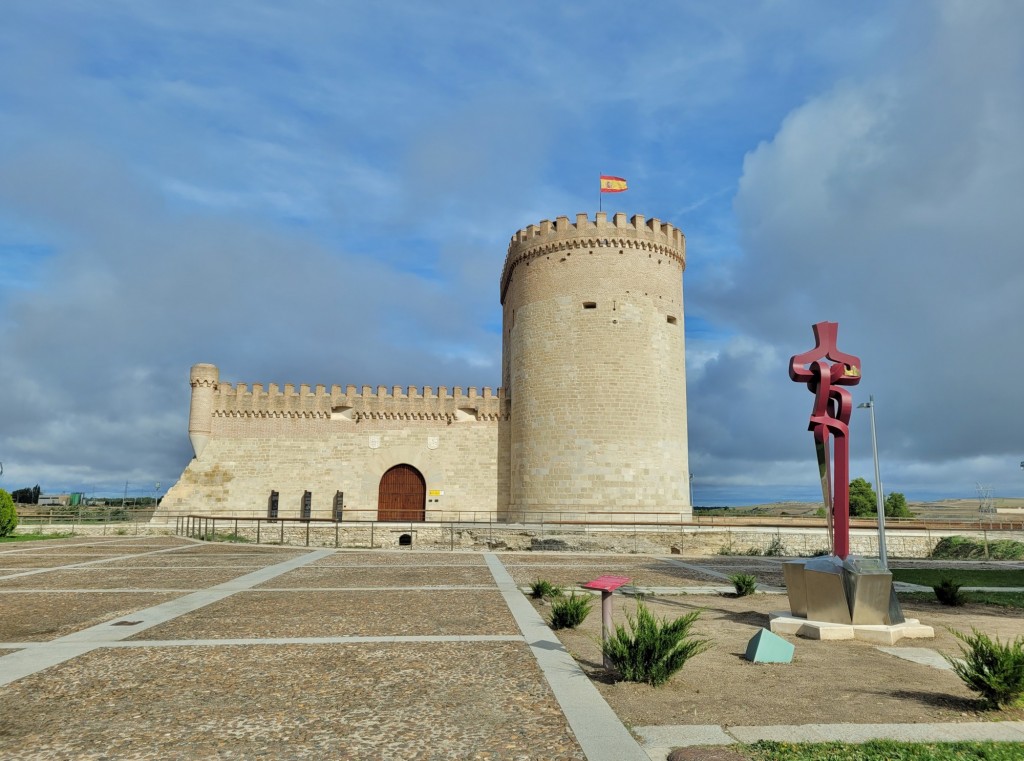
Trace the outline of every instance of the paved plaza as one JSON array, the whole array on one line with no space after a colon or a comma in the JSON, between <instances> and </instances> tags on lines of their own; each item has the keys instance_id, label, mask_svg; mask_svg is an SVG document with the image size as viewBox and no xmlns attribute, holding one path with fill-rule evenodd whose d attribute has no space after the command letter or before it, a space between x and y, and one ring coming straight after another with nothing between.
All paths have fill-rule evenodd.
<instances>
[{"instance_id":1,"label":"paved plaza","mask_svg":"<svg viewBox=\"0 0 1024 761\"><path fill-rule=\"evenodd\" d=\"M173 537L70 538L0 545L0 755L5 759L304 759L586 759L590 761L662 758L671 745L747 741L740 727L635 727L640 742L623 725L518 588L539 577L568 585L612 571L630 576L639 588L722 588L724 571L669 558L622 556L611 569L608 558L460 552L360 551L204 543ZM1004 722L1014 739L1024 740L1024 727Z\"/></svg>"}]
</instances>

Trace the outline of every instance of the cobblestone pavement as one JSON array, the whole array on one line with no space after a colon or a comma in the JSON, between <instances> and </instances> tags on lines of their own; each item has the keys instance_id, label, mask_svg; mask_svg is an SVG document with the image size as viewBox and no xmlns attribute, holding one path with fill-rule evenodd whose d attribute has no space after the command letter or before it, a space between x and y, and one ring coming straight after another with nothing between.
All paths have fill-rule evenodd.
<instances>
[{"instance_id":1,"label":"cobblestone pavement","mask_svg":"<svg viewBox=\"0 0 1024 761\"><path fill-rule=\"evenodd\" d=\"M781 584L781 559L742 557L679 558L625 555L340 550L197 542L176 537L77 537L0 546L0 759L348 759L621 761L638 758L663 758L670 745L734 742L720 727L642 727L648 756L627 733L599 693L517 589L539 579L572 587L608 573L628 576L636 587L714 590L733 572L753 573L762 585Z\"/></svg>"},{"instance_id":2,"label":"cobblestone pavement","mask_svg":"<svg viewBox=\"0 0 1024 761\"><path fill-rule=\"evenodd\" d=\"M276 573L276 564L310 556L311 551L232 544L200 544L175 538L104 538L89 542L76 538L25 544L0 552L0 757L6 759L551 759L581 761L587 758L481 554L332 551L304 566ZM38 668L23 665L35 655L44 656ZM256 579L253 573L279 574Z\"/></svg>"}]
</instances>

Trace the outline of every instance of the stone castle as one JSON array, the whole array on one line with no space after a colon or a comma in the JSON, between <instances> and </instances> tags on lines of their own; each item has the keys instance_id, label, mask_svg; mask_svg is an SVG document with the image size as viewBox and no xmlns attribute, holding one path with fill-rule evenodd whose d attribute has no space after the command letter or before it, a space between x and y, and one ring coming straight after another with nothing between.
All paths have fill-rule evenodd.
<instances>
[{"instance_id":1,"label":"stone castle","mask_svg":"<svg viewBox=\"0 0 1024 761\"><path fill-rule=\"evenodd\" d=\"M352 520L440 521L459 520L675 520L690 518L682 284L686 240L679 229L655 219L598 213L593 221L585 214L533 224L512 236L499 284L503 311L502 388L425 388L333 386L233 384L221 381L217 366L199 363L192 368L189 431L195 457L163 500L159 512Z\"/></svg>"}]
</instances>

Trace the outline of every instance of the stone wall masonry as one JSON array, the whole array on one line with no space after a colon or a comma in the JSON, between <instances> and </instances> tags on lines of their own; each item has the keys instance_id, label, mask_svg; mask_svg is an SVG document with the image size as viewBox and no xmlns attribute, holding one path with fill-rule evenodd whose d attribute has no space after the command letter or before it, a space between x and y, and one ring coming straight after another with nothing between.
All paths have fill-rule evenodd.
<instances>
[{"instance_id":1,"label":"stone wall masonry","mask_svg":"<svg viewBox=\"0 0 1024 761\"><path fill-rule=\"evenodd\" d=\"M827 546L824 529L768 527L731 529L720 527L665 527L660 530L595 528L566 531L564 527L511 526L499 523L470 526L455 524L352 523L312 522L308 525L310 547L335 547L343 548L400 550L399 539L404 534L412 535L412 549L447 551L559 551L593 553L672 555L695 557L729 554L740 556L769 551L777 540L782 545L783 557L809 557ZM889 558L926 558L941 538L956 535L990 543L1006 539L1024 542L1024 531L998 531L930 530L887 530L887 545ZM185 517L170 517L146 523L119 523L73 526L74 534L86 536L154 535L184 534ZM262 522L259 532L261 544L281 544L281 532L284 528L284 546L306 546L306 524L299 521ZM256 522L227 518L201 524L197 530L219 535L222 539L233 533L251 542L257 538ZM866 530L855 530L851 540L854 555L877 556L877 533ZM53 533L73 530L67 523L17 528L17 533Z\"/></svg>"},{"instance_id":2,"label":"stone wall masonry","mask_svg":"<svg viewBox=\"0 0 1024 761\"><path fill-rule=\"evenodd\" d=\"M266 516L271 490L279 493L279 517L300 518L300 504L304 491L312 492L312 518L331 518L336 491L344 492L344 515L353 519L376 520L379 483L386 470L401 463L413 466L425 477L427 492L426 516L428 520L473 520L477 513L488 516L498 511L498 422L491 421L449 425L435 420L397 427L385 421L366 421L359 424L274 418L239 420L227 418L215 421L213 433L202 455L192 460L177 483L164 495L157 517L190 512L213 515Z\"/></svg>"}]
</instances>

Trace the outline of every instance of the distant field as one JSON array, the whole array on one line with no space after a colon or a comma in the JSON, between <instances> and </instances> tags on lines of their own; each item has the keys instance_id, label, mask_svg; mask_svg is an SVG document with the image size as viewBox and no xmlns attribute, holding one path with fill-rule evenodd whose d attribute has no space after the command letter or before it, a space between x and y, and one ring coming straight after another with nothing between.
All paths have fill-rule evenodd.
<instances>
[{"instance_id":1,"label":"distant field","mask_svg":"<svg viewBox=\"0 0 1024 761\"><path fill-rule=\"evenodd\" d=\"M700 514L717 514L763 516L813 517L822 506L821 502L775 502L748 506L706 510L698 510ZM932 502L920 502L908 501L908 507L915 517L927 519L954 519L977 518L979 514L979 501L975 498ZM999 498L992 501L997 508L1024 509L1024 498Z\"/></svg>"}]
</instances>

